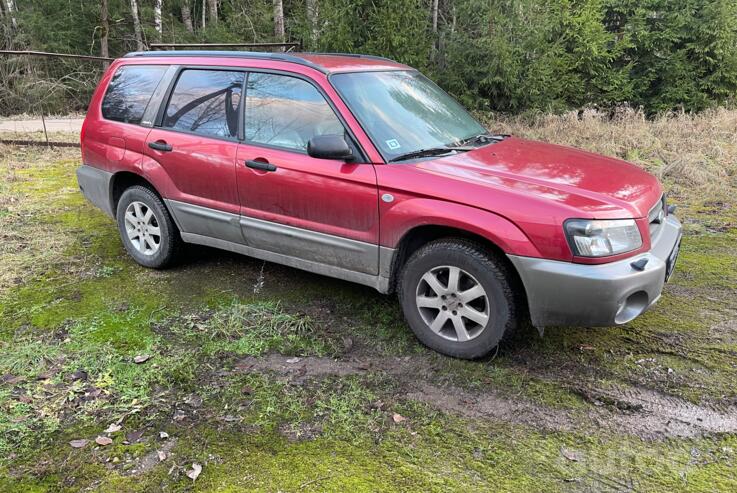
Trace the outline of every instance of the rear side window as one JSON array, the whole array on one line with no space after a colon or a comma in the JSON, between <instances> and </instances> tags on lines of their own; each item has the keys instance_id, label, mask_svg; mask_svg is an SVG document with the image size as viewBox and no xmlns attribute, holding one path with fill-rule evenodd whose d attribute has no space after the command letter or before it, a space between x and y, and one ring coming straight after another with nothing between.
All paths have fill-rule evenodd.
<instances>
[{"instance_id":1,"label":"rear side window","mask_svg":"<svg viewBox=\"0 0 737 493\"><path fill-rule=\"evenodd\" d=\"M208 136L232 138L238 137L238 114L245 73L214 70L187 69L182 72L173 91L166 109L162 127L191 132Z\"/></svg>"},{"instance_id":2,"label":"rear side window","mask_svg":"<svg viewBox=\"0 0 737 493\"><path fill-rule=\"evenodd\" d=\"M314 136L330 134L344 134L344 127L322 95L311 83L298 78L276 74L260 73L252 73L248 76L245 116L245 136L247 141L258 144L270 145L300 151L306 151L308 141Z\"/></svg>"},{"instance_id":3,"label":"rear side window","mask_svg":"<svg viewBox=\"0 0 737 493\"><path fill-rule=\"evenodd\" d=\"M163 66L131 66L120 67L113 76L102 103L102 113L104 118L111 120L135 124L139 124L151 97L166 70Z\"/></svg>"}]
</instances>

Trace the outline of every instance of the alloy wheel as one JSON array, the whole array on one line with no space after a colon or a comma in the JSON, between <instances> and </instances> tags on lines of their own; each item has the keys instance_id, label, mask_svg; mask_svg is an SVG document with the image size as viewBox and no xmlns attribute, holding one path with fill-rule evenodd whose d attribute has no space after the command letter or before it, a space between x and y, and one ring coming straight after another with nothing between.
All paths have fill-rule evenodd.
<instances>
[{"instance_id":1,"label":"alloy wheel","mask_svg":"<svg viewBox=\"0 0 737 493\"><path fill-rule=\"evenodd\" d=\"M428 271L421 277L416 290L416 306L423 320L433 332L446 339L458 342L466 342L479 336L485 329L489 320L489 299L484 287L468 272L456 266L439 266Z\"/></svg>"}]
</instances>

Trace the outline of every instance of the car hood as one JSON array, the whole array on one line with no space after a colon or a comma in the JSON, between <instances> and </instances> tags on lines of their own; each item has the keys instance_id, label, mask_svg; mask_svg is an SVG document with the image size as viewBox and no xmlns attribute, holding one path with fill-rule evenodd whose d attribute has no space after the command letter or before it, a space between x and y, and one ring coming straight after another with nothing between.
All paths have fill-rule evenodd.
<instances>
[{"instance_id":1,"label":"car hood","mask_svg":"<svg viewBox=\"0 0 737 493\"><path fill-rule=\"evenodd\" d=\"M511 190L533 197L555 202L594 218L622 217L623 212L635 218L645 216L662 194L661 185L654 176L627 162L571 148L511 137L500 142L469 151L435 159L418 162L415 166L424 171L495 188Z\"/></svg>"}]
</instances>

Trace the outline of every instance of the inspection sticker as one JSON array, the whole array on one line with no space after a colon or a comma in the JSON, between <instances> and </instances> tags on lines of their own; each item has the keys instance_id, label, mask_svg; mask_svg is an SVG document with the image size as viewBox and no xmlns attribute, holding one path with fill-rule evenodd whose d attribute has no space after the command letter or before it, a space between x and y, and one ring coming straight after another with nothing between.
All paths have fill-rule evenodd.
<instances>
[{"instance_id":1,"label":"inspection sticker","mask_svg":"<svg viewBox=\"0 0 737 493\"><path fill-rule=\"evenodd\" d=\"M389 139L391 140L386 140L385 142L389 149L393 150L398 149L401 147L399 143L396 139Z\"/></svg>"}]
</instances>

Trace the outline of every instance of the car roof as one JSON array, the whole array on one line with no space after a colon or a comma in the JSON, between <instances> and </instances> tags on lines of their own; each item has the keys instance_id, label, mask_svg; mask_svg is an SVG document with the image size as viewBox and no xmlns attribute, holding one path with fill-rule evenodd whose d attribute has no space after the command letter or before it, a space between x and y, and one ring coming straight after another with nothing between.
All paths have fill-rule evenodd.
<instances>
[{"instance_id":1,"label":"car roof","mask_svg":"<svg viewBox=\"0 0 737 493\"><path fill-rule=\"evenodd\" d=\"M284 53L236 51L173 50L175 51L157 51L135 52L126 54L123 58L166 58L175 57L198 58L232 58L270 60L295 63L301 65L310 67L326 74L340 72L370 71L375 70L406 70L412 68L387 58L372 55L354 54L294 52Z\"/></svg>"}]
</instances>

